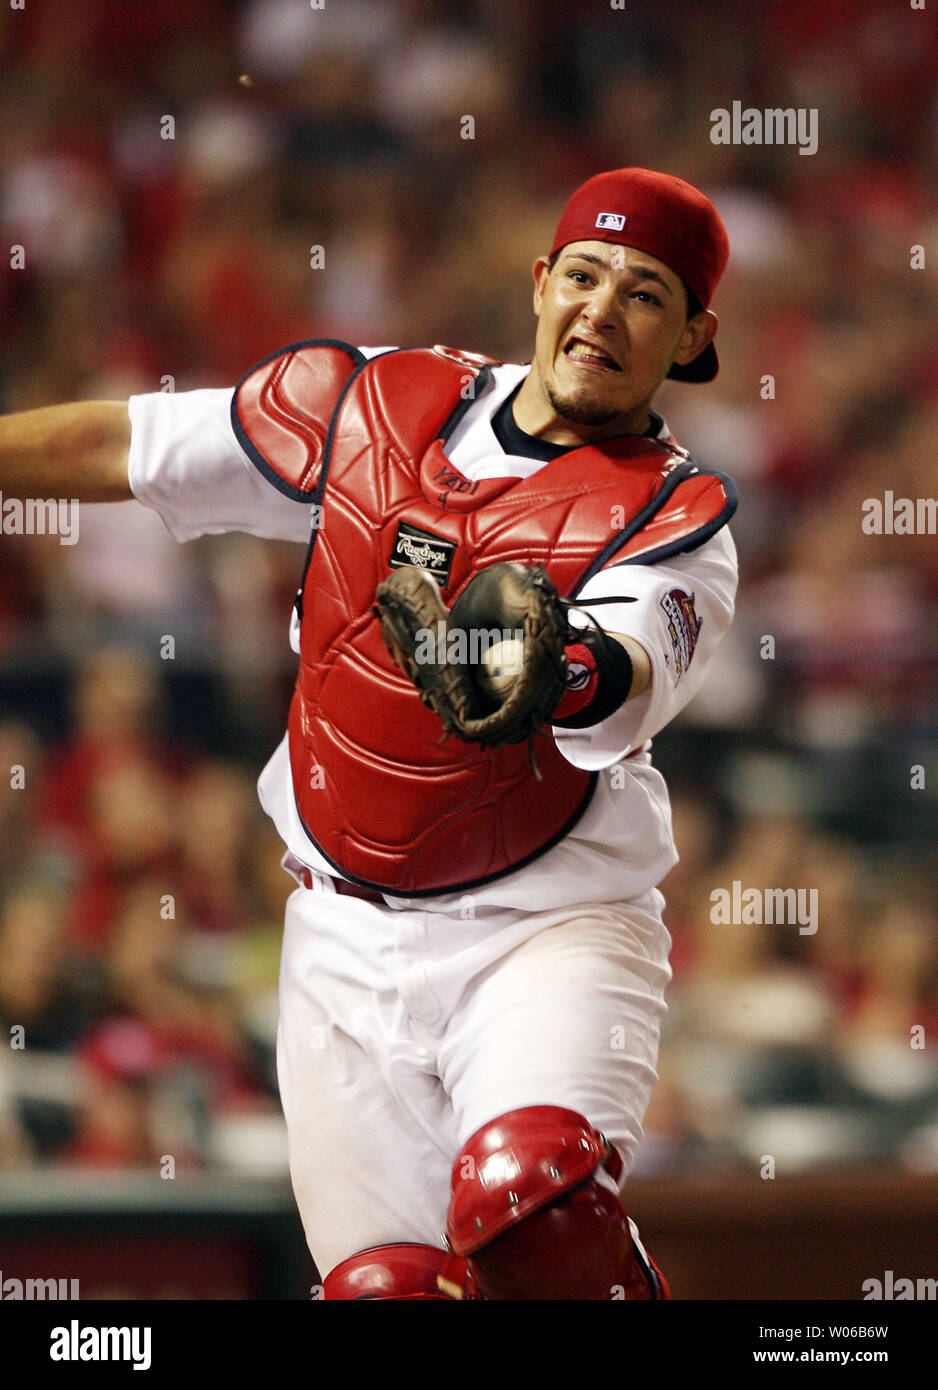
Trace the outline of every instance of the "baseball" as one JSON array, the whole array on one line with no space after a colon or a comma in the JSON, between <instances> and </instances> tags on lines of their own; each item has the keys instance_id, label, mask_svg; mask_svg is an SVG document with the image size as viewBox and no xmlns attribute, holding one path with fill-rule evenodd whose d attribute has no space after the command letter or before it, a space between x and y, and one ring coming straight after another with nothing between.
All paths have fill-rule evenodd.
<instances>
[{"instance_id":1,"label":"baseball","mask_svg":"<svg viewBox=\"0 0 938 1390\"><path fill-rule=\"evenodd\" d=\"M483 690L489 695L500 696L506 693L522 669L523 657L523 643L516 639L510 639L494 643L483 655L477 679Z\"/></svg>"}]
</instances>

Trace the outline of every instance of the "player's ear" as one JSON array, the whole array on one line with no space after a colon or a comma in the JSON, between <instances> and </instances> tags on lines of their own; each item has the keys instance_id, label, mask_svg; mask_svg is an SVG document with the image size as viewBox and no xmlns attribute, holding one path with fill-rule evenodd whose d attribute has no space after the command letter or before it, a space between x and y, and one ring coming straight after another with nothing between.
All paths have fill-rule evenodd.
<instances>
[{"instance_id":1,"label":"player's ear","mask_svg":"<svg viewBox=\"0 0 938 1390\"><path fill-rule=\"evenodd\" d=\"M534 284L533 304L535 315L539 316L545 285L550 272L549 257L541 256L534 263L532 269Z\"/></svg>"},{"instance_id":2,"label":"player's ear","mask_svg":"<svg viewBox=\"0 0 938 1390\"><path fill-rule=\"evenodd\" d=\"M673 360L679 365L685 366L696 358L709 344L715 336L718 326L718 317L711 310L703 310L687 321Z\"/></svg>"}]
</instances>

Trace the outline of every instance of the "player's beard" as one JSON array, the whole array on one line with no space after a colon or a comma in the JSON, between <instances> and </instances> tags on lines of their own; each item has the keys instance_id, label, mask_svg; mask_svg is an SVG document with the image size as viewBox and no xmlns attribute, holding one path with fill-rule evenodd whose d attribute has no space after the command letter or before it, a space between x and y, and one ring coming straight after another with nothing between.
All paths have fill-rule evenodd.
<instances>
[{"instance_id":1,"label":"player's beard","mask_svg":"<svg viewBox=\"0 0 938 1390\"><path fill-rule=\"evenodd\" d=\"M601 427L616 419L620 412L598 407L587 399L582 399L576 394L563 397L547 384L546 393L553 409L558 416L572 423L585 426Z\"/></svg>"}]
</instances>

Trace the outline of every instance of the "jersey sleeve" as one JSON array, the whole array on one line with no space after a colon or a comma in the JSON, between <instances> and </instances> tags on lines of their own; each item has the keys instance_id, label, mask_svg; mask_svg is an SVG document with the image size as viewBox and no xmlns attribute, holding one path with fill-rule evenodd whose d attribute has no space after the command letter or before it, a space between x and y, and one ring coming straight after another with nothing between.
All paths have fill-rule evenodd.
<instances>
[{"instance_id":1,"label":"jersey sleeve","mask_svg":"<svg viewBox=\"0 0 938 1390\"><path fill-rule=\"evenodd\" d=\"M728 528L724 527L695 552L670 558L664 564L619 564L601 571L589 580L578 597L586 611L571 610L571 626L590 626L587 611L603 629L635 638L648 653L651 665L651 684L643 694L625 702L609 718L588 729L572 730L554 727L553 732L558 748L573 765L592 771L609 767L656 735L689 703L700 687L733 617L738 576L736 549ZM636 602L603 603L590 610L588 599L618 595L633 597Z\"/></svg>"},{"instance_id":2,"label":"jersey sleeve","mask_svg":"<svg viewBox=\"0 0 938 1390\"><path fill-rule=\"evenodd\" d=\"M129 484L135 498L158 513L176 541L185 542L204 535L239 531L269 539L308 542L312 517L310 505L284 496L252 463L236 438L230 417L233 388L151 393L132 396L127 404L131 427L128 469ZM360 348L366 358L384 352L387 348Z\"/></svg>"}]
</instances>

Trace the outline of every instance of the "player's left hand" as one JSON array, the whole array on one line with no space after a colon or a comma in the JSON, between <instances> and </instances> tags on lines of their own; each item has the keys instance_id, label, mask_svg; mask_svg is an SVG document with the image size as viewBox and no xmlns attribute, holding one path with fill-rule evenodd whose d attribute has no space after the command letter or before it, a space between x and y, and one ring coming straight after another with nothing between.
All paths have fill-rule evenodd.
<instances>
[{"instance_id":1,"label":"player's left hand","mask_svg":"<svg viewBox=\"0 0 938 1390\"><path fill-rule=\"evenodd\" d=\"M399 568L377 587L374 611L381 620L383 638L395 662L413 682L422 701L436 712L448 733L493 748L526 741L551 718L565 691L567 619L563 603L543 567L500 561L477 573L448 611L435 579L426 571L412 565ZM500 639L521 645L510 649L515 667L502 679L484 657Z\"/></svg>"}]
</instances>

